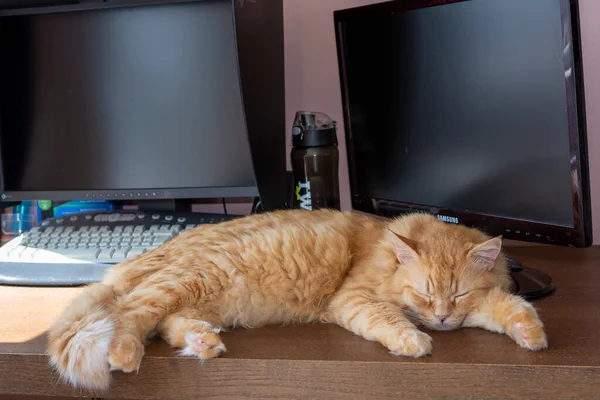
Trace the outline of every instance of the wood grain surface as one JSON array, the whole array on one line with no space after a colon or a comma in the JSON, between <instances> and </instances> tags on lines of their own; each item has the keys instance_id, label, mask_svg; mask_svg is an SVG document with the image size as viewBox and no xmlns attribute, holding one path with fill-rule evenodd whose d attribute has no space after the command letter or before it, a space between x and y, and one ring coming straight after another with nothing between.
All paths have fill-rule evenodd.
<instances>
[{"instance_id":1,"label":"wood grain surface","mask_svg":"<svg viewBox=\"0 0 600 400\"><path fill-rule=\"evenodd\" d=\"M334 325L271 327L250 330L240 329L222 334L228 351L223 357L202 364L193 359L180 357L162 341L157 340L149 346L138 375L115 373L110 393L94 394L109 398L323 398L489 399L519 399L536 398L569 399L600 398L600 246L584 250L543 246L509 248L509 253L527 265L551 273L557 287L556 293L535 303L547 328L550 349L535 354L519 348L508 337L477 329L466 329L449 332L429 332L435 341L433 354L420 360L391 356L380 344L366 341ZM91 396L60 383L48 366L45 354L45 331L80 289L0 287L0 394L71 396Z\"/></svg>"}]
</instances>

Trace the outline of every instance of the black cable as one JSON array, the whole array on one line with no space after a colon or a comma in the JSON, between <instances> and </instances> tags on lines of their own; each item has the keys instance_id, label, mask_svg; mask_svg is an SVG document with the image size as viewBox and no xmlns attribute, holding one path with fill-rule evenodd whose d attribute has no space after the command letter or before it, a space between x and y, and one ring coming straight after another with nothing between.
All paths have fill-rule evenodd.
<instances>
[{"instance_id":1,"label":"black cable","mask_svg":"<svg viewBox=\"0 0 600 400\"><path fill-rule=\"evenodd\" d=\"M253 214L262 212L262 205L261 201L259 197L255 197L255 199L254 199L251 213Z\"/></svg>"},{"instance_id":2,"label":"black cable","mask_svg":"<svg viewBox=\"0 0 600 400\"><path fill-rule=\"evenodd\" d=\"M225 198L222 198L222 202L224 211L225 216L226 215L228 214Z\"/></svg>"}]
</instances>

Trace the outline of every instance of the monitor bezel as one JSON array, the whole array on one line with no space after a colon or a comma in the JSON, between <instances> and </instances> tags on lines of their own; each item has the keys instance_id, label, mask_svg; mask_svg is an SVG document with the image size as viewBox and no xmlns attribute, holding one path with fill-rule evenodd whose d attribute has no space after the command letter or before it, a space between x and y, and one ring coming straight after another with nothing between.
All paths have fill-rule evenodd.
<instances>
[{"instance_id":1,"label":"monitor bezel","mask_svg":"<svg viewBox=\"0 0 600 400\"><path fill-rule=\"evenodd\" d=\"M566 94L574 99L574 105L570 104L569 111L569 139L571 171L575 177L572 182L573 213L574 227L561 226L452 209L405 203L388 199L377 199L360 195L357 191L355 158L353 152L352 128L350 124L350 111L344 61L343 23L353 19L408 11L463 2L468 0L408 0L404 1L392 1L334 11L335 32L346 144L350 182L351 201L353 210L389 217L393 217L412 212L424 212L429 213L448 223L457 223L478 228L491 235L502 235L504 239L577 247L589 247L593 244L588 154L585 97L583 72L579 7L579 0L559 0L562 7L570 12L569 26L563 23L563 29L570 29L572 46L572 55L573 74L564 84L575 93Z\"/></svg>"},{"instance_id":2,"label":"monitor bezel","mask_svg":"<svg viewBox=\"0 0 600 400\"><path fill-rule=\"evenodd\" d=\"M0 201L53 200L59 201L76 199L83 200L162 200L185 199L218 198L254 198L260 196L255 170L254 174L255 185L245 186L170 187L113 189L59 190L25 190L19 191L5 190L3 181L4 169L2 165L2 154L0 151ZM76 12L120 8L206 2L206 0L114 0L110 2L76 2L69 0L49 0L41 6L30 6L25 4L21 7L14 6L3 8L2 0L0 0L0 24L3 17L38 15L67 12ZM240 83L240 92L246 128L244 134L251 150L252 146L248 126L247 111L247 99L243 90L239 53L239 41L237 37L237 31L240 27L238 21L240 12L235 1L225 0L232 3L232 26L238 61L238 79ZM256 168L256 158L252 156L252 162ZM0 148L2 146L0 133Z\"/></svg>"}]
</instances>

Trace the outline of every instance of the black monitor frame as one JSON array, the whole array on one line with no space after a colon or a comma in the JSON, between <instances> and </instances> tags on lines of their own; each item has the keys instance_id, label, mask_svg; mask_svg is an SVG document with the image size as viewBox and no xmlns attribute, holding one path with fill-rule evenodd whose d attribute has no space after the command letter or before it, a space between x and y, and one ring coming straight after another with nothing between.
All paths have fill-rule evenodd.
<instances>
[{"instance_id":1,"label":"black monitor frame","mask_svg":"<svg viewBox=\"0 0 600 400\"><path fill-rule=\"evenodd\" d=\"M404 1L391 1L370 5L335 11L334 18L338 60L349 171L352 208L359 211L390 217L401 215L410 212L425 212L435 215L441 220L451 223L459 223L480 229L491 235L501 235L506 239L576 247L587 247L593 244L586 123L586 117L579 10L579 0L561 0L561 6L570 11L571 20L562 29L571 31L573 73L570 78L566 79L567 93L572 99L568 106L570 155L572 178L572 191L574 218L574 227L566 227L501 217L479 213L466 212L458 209L450 209L405 203L390 199L376 199L357 193L357 179L348 93L345 68L343 26L345 21L371 16L383 15L461 2L470 0L406 0Z\"/></svg>"},{"instance_id":2,"label":"black monitor frame","mask_svg":"<svg viewBox=\"0 0 600 400\"><path fill-rule=\"evenodd\" d=\"M258 2L231 0L234 18L233 25L236 44L242 99L248 139L250 146L256 186L244 187L177 188L122 190L4 192L0 181L0 198L5 201L45 199L50 200L91 199L116 200L162 200L225 197L259 197L264 210L286 208L288 203L285 152L285 91L283 25L283 0L271 0ZM213 0L112 0L108 2L100 0L0 0L0 24L3 16L51 13L163 4L200 2Z\"/></svg>"}]
</instances>

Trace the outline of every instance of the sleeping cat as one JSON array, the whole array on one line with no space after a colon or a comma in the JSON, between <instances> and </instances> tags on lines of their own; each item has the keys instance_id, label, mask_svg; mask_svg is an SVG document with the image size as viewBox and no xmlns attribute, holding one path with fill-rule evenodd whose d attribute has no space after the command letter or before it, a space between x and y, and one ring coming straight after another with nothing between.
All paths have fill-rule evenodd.
<instances>
[{"instance_id":1,"label":"sleeping cat","mask_svg":"<svg viewBox=\"0 0 600 400\"><path fill-rule=\"evenodd\" d=\"M432 330L449 330L461 327L479 327L508 335L524 348L537 351L547 346L543 325L533 307L522 299L509 293L509 277L506 262L501 253L501 237L491 238L476 230L446 223L426 214L412 214L393 220L382 220L353 212L288 210L255 215L215 225L205 225L180 235L156 249L111 268L102 283L91 285L76 298L48 332L48 351L52 364L64 380L77 387L102 390L108 388L111 370L137 371L144 353L144 342L156 332L183 355L206 359L216 357L227 349L219 337L220 328L257 327L269 324L321 321L337 324L371 341L378 341L396 355L420 357L432 352L432 338L417 328L420 324Z\"/></svg>"}]
</instances>

